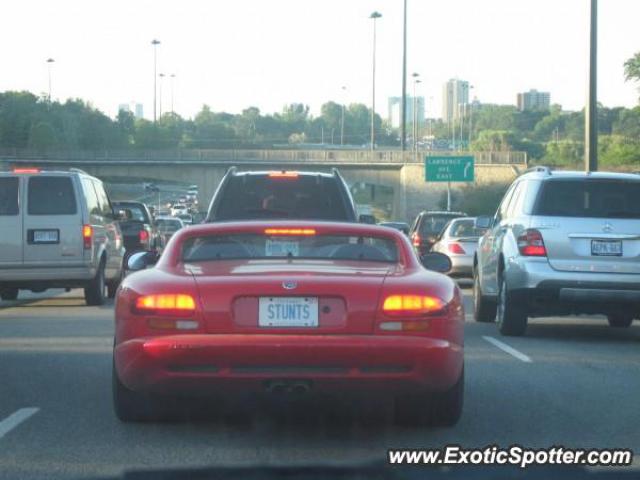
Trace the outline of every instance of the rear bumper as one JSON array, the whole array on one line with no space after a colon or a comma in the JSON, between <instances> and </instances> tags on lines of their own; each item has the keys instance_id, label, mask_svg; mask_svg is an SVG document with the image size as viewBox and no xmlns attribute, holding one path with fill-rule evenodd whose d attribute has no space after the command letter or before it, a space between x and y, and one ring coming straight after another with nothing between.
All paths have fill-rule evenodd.
<instances>
[{"instance_id":1,"label":"rear bumper","mask_svg":"<svg viewBox=\"0 0 640 480\"><path fill-rule=\"evenodd\" d=\"M587 313L585 314L604 314L623 311L640 315L640 275L585 272L567 272L554 270L545 259L537 259L511 263L506 271L509 288L518 299L527 305L532 315Z\"/></svg>"},{"instance_id":2,"label":"rear bumper","mask_svg":"<svg viewBox=\"0 0 640 480\"><path fill-rule=\"evenodd\" d=\"M452 265L451 269L447 274L451 276L466 277L472 277L473 263L473 257L465 255L449 255Z\"/></svg>"},{"instance_id":3,"label":"rear bumper","mask_svg":"<svg viewBox=\"0 0 640 480\"><path fill-rule=\"evenodd\" d=\"M180 335L125 341L115 346L114 355L116 369L121 382L132 390L162 393L201 394L221 392L227 394L261 392L270 381L292 379L308 381L315 392L357 392L368 391L392 394L403 391L426 390L445 390L453 386L461 373L463 362L463 348L444 340L419 337L409 337L354 335Z\"/></svg>"},{"instance_id":4,"label":"rear bumper","mask_svg":"<svg viewBox=\"0 0 640 480\"><path fill-rule=\"evenodd\" d=\"M58 282L62 283L69 282L80 282L90 280L96 276L96 268L88 264L71 266L59 265L30 267L26 266L16 268L0 269L0 284L12 284L12 286L18 286L19 284L40 283L53 283Z\"/></svg>"}]
</instances>

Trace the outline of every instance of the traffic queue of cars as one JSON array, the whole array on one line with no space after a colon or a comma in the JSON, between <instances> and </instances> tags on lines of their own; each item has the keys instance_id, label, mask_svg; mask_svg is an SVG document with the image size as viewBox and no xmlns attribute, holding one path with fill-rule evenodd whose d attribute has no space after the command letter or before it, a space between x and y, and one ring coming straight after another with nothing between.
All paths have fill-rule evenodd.
<instances>
[{"instance_id":1,"label":"traffic queue of cars","mask_svg":"<svg viewBox=\"0 0 640 480\"><path fill-rule=\"evenodd\" d=\"M480 322L495 322L503 335L523 335L530 317L578 314L605 314L612 327L627 327L640 316L640 180L639 174L558 172L539 166L514 180L493 216L469 217L462 212L421 211L407 235L405 223L370 224L368 218L359 217L348 187L338 172L246 171L229 170L213 196L203 223L186 229L178 216L151 216L145 205L119 201L115 211L100 181L80 171L50 172L22 168L0 174L0 230L9 233L0 239L0 289L1 299L15 299L20 288L38 291L54 287L83 287L88 305L103 304L106 283L109 296L116 296L112 386L115 413L124 422L172 417L177 396L205 395L230 400L245 396L298 397L308 393L391 397L397 422L415 425L454 425L461 415L464 393L463 305L460 289L448 275L473 277L474 319Z\"/></svg>"}]
</instances>

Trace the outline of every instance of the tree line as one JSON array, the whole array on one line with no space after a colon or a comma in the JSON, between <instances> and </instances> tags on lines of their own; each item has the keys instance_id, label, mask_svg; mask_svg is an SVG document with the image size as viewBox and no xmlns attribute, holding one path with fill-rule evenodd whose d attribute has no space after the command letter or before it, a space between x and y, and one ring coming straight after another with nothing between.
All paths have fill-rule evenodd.
<instances>
[{"instance_id":1,"label":"tree line","mask_svg":"<svg viewBox=\"0 0 640 480\"><path fill-rule=\"evenodd\" d=\"M356 103L344 107L344 133L342 129L343 106L330 101L323 105L319 117L311 116L308 104L294 103L285 106L280 113L264 114L256 107L250 107L237 114L213 111L207 104L191 120L174 113L164 113L155 123L145 119L136 119L131 112L121 110L115 120L80 99L70 99L64 102L49 102L46 97L38 97L31 92L0 92L0 147L27 149L78 149L95 150L133 148L147 149L212 148L270 148L276 145L315 144L340 144L361 146L370 142L371 110L362 104ZM384 125L380 116L376 114L374 120L377 144L384 146L398 143L393 132Z\"/></svg>"}]
</instances>

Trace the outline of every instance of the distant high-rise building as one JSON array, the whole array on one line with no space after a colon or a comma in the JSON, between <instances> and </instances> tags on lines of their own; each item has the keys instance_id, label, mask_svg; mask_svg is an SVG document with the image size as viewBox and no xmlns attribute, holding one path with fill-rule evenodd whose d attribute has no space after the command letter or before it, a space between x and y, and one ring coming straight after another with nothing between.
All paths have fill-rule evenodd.
<instances>
[{"instance_id":1,"label":"distant high-rise building","mask_svg":"<svg viewBox=\"0 0 640 480\"><path fill-rule=\"evenodd\" d=\"M118 112L122 111L129 112L133 112L136 119L143 119L143 104L134 102L130 102L126 103L119 104L118 108Z\"/></svg>"},{"instance_id":2,"label":"distant high-rise building","mask_svg":"<svg viewBox=\"0 0 640 480\"><path fill-rule=\"evenodd\" d=\"M388 97L388 113L387 118L390 125L394 128L398 128L401 123L401 111L402 97ZM417 122L418 126L424 125L425 115L425 101L424 97L420 96L415 98L416 102ZM414 98L408 95L406 98L406 123L412 125L414 120Z\"/></svg>"},{"instance_id":3,"label":"distant high-rise building","mask_svg":"<svg viewBox=\"0 0 640 480\"><path fill-rule=\"evenodd\" d=\"M540 92L532 88L529 92L517 93L517 107L519 111L544 110L548 110L550 106L550 92Z\"/></svg>"},{"instance_id":4,"label":"distant high-rise building","mask_svg":"<svg viewBox=\"0 0 640 480\"><path fill-rule=\"evenodd\" d=\"M444 122L449 123L453 120L457 120L459 116L463 115L462 111L469 102L469 82L467 81L456 79L450 79L443 87L443 103L442 118Z\"/></svg>"}]
</instances>

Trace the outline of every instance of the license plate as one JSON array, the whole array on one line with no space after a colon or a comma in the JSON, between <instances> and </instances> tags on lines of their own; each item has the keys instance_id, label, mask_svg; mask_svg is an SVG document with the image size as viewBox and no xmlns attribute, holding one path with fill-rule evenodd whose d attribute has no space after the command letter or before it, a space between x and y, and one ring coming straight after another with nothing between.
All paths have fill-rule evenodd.
<instances>
[{"instance_id":1,"label":"license plate","mask_svg":"<svg viewBox=\"0 0 640 480\"><path fill-rule=\"evenodd\" d=\"M33 243L49 244L54 243L59 243L59 234L58 230L33 230Z\"/></svg>"},{"instance_id":2,"label":"license plate","mask_svg":"<svg viewBox=\"0 0 640 480\"><path fill-rule=\"evenodd\" d=\"M259 297L259 327L318 327L318 301L317 297Z\"/></svg>"},{"instance_id":3,"label":"license plate","mask_svg":"<svg viewBox=\"0 0 640 480\"><path fill-rule=\"evenodd\" d=\"M592 255L597 256L622 256L622 242L618 240L609 241L607 240L592 240L591 247Z\"/></svg>"},{"instance_id":4,"label":"license plate","mask_svg":"<svg viewBox=\"0 0 640 480\"><path fill-rule=\"evenodd\" d=\"M296 257L299 256L299 243L296 241L292 241L277 239L267 239L265 249L265 256L273 256L280 257L292 256Z\"/></svg>"}]
</instances>

